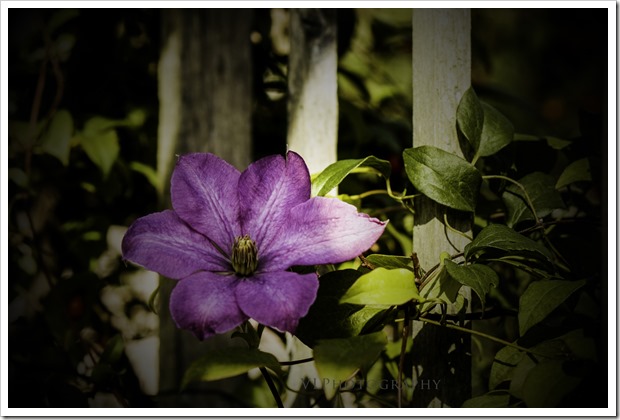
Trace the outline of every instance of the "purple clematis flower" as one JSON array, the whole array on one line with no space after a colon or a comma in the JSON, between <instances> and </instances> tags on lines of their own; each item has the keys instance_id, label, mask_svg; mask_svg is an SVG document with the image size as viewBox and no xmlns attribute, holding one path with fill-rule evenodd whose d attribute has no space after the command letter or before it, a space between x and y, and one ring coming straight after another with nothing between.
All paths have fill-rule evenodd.
<instances>
[{"instance_id":1,"label":"purple clematis flower","mask_svg":"<svg viewBox=\"0 0 620 420\"><path fill-rule=\"evenodd\" d=\"M294 152L288 152L286 159L279 155L266 157L251 164L243 173L215 155L202 153L180 156L171 180L172 209L138 218L129 228L122 242L123 258L170 278L180 280L171 293L170 310L173 319L179 328L190 330L200 339L228 331L251 318L265 325L284 331L294 332L300 318L306 315L316 297L318 282L317 274L299 274L288 270L291 266L325 264L346 261L367 250L382 234L386 223L357 212L356 208L337 199L310 196L310 179L308 170L302 158Z\"/></svg>"}]
</instances>

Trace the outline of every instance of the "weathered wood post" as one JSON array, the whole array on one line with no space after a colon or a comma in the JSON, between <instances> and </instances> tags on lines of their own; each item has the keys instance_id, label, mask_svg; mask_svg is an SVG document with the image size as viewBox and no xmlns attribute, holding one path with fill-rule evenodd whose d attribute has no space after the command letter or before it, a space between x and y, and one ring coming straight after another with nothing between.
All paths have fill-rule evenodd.
<instances>
[{"instance_id":1,"label":"weathered wood post","mask_svg":"<svg viewBox=\"0 0 620 420\"><path fill-rule=\"evenodd\" d=\"M469 9L414 9L412 20L413 90L413 146L430 145L461 156L456 129L456 110L461 97L471 83L471 19ZM470 336L430 325L414 322L413 331L413 379L414 389L412 405L417 407L458 406L471 394L471 369ZM416 199L413 247L418 256L422 268L428 269L437 263L443 250L453 254L463 250L468 241L462 236L448 231L443 224L443 215L446 209L428 199ZM450 225L464 232L470 229L468 215L448 210Z\"/></svg>"},{"instance_id":2,"label":"weathered wood post","mask_svg":"<svg viewBox=\"0 0 620 420\"><path fill-rule=\"evenodd\" d=\"M337 160L338 105L337 90L337 40L336 11L332 9L290 9L290 47L288 77L288 127L287 138L288 148L300 154L306 162L311 174L319 172ZM304 377L319 377L313 365L301 364L290 367L288 383L293 388L298 387ZM289 340L289 351L293 359L312 357L312 350L295 338ZM295 398L287 398L284 405L289 406L294 402Z\"/></svg>"},{"instance_id":3,"label":"weathered wood post","mask_svg":"<svg viewBox=\"0 0 620 420\"><path fill-rule=\"evenodd\" d=\"M288 148L302 155L309 167L311 173L316 173L337 160L337 138L338 116L337 83L337 42L336 9L291 9L291 47L289 59L288 87L289 91L288 114Z\"/></svg>"},{"instance_id":4,"label":"weathered wood post","mask_svg":"<svg viewBox=\"0 0 620 420\"><path fill-rule=\"evenodd\" d=\"M158 70L159 74L160 123L158 137L158 173L162 207L169 207L169 179L176 160L175 155L192 152L213 152L243 171L252 160L251 127L252 95L252 70L250 35L253 12L249 9L176 9L162 11L162 51ZM171 319L168 308L168 300L174 281L161 279L160 302L160 406L207 406L212 403L203 396L191 396L179 393L180 382L185 369L208 348L219 345L217 337L202 343L186 331L178 330Z\"/></svg>"}]
</instances>

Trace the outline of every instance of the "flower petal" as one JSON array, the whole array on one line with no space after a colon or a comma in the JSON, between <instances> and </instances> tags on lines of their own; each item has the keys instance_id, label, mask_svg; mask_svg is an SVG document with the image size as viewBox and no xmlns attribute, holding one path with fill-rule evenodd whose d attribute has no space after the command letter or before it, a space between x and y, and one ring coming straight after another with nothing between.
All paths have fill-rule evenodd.
<instances>
[{"instance_id":1,"label":"flower petal","mask_svg":"<svg viewBox=\"0 0 620 420\"><path fill-rule=\"evenodd\" d=\"M286 271L263 273L242 280L237 284L236 295L239 306L246 315L265 325L276 328L282 331L294 332L300 318L306 315L316 296L319 285L317 275L313 273L304 275Z\"/></svg>"},{"instance_id":2,"label":"flower petal","mask_svg":"<svg viewBox=\"0 0 620 420\"><path fill-rule=\"evenodd\" d=\"M130 226L123 238L122 245L123 258L151 270L173 279L181 279L197 271L203 270L216 271L230 270L230 266L224 258L203 235L193 230L171 210L161 212L148 215L138 219Z\"/></svg>"},{"instance_id":3,"label":"flower petal","mask_svg":"<svg viewBox=\"0 0 620 420\"><path fill-rule=\"evenodd\" d=\"M248 234L256 242L259 252L259 257L274 245L273 239L277 236L279 230L286 222L288 210L310 198L310 178L306 164L300 156L293 152L288 152L286 160L281 155L274 155L259 160L250 165L241 175L239 182L239 194L242 234Z\"/></svg>"},{"instance_id":4,"label":"flower petal","mask_svg":"<svg viewBox=\"0 0 620 420\"><path fill-rule=\"evenodd\" d=\"M358 213L355 207L334 198L315 197L291 209L286 223L276 239L275 244L270 253L263 256L260 266L262 270L275 271L288 268L294 265L308 265L338 263L354 258L370 248L383 233L386 223L362 213Z\"/></svg>"},{"instance_id":5,"label":"flower petal","mask_svg":"<svg viewBox=\"0 0 620 420\"><path fill-rule=\"evenodd\" d=\"M235 295L235 288L240 279L232 275L221 275L210 272L199 272L181 280L171 292L170 301L170 309L173 320L179 328L189 330L198 338L203 340L215 334L227 332L248 319L246 315L239 309Z\"/></svg>"},{"instance_id":6,"label":"flower petal","mask_svg":"<svg viewBox=\"0 0 620 420\"><path fill-rule=\"evenodd\" d=\"M237 189L240 172L234 167L225 161L214 155L206 153L194 153L180 156L171 179L171 198L174 210L181 218L193 228L211 239L224 251L230 255L232 245L236 236L240 236L240 229L238 216L239 208Z\"/></svg>"}]
</instances>

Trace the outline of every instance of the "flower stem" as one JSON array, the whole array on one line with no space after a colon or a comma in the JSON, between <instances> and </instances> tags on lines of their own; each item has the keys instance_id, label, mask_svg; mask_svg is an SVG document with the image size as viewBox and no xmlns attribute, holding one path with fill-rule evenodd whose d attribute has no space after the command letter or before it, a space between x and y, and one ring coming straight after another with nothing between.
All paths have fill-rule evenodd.
<instances>
[{"instance_id":1,"label":"flower stem","mask_svg":"<svg viewBox=\"0 0 620 420\"><path fill-rule=\"evenodd\" d=\"M262 367L259 368L259 369L263 376L275 400L278 407L279 408L284 408L284 406L277 389L266 368Z\"/></svg>"}]
</instances>

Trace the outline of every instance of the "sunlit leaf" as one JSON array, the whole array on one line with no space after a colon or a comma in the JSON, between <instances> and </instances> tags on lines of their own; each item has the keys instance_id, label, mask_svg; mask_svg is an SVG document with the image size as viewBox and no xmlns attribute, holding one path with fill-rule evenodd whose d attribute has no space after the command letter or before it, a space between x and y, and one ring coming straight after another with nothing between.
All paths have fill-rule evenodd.
<instances>
[{"instance_id":1,"label":"sunlit leaf","mask_svg":"<svg viewBox=\"0 0 620 420\"><path fill-rule=\"evenodd\" d=\"M330 272L320 276L317 297L306 316L300 320L295 335L309 347L313 347L318 339L331 338L345 338L358 335L367 328L372 327L373 319L385 311L385 308L367 307L346 303L340 303L340 299L363 273L352 269L344 269Z\"/></svg>"},{"instance_id":2,"label":"sunlit leaf","mask_svg":"<svg viewBox=\"0 0 620 420\"><path fill-rule=\"evenodd\" d=\"M344 339L338 339L320 340L314 350L313 355L317 370L322 380L325 385L323 389L328 399L332 399L341 383L353 376L360 369L367 370L376 359L387 344L387 338L384 332L380 331L375 333Z\"/></svg>"},{"instance_id":3,"label":"sunlit leaf","mask_svg":"<svg viewBox=\"0 0 620 420\"><path fill-rule=\"evenodd\" d=\"M497 250L512 254L528 256L540 259L549 260L552 258L552 254L547 248L506 226L498 224L491 224L486 227L476 236L472 242L465 246L464 251L465 258L469 261L475 256L482 254L487 250Z\"/></svg>"},{"instance_id":4,"label":"sunlit leaf","mask_svg":"<svg viewBox=\"0 0 620 420\"><path fill-rule=\"evenodd\" d=\"M409 179L418 190L431 199L448 207L460 210L474 212L482 178L477 169L467 161L455 155L431 146L420 146L420 147L405 149L403 154L405 168Z\"/></svg>"},{"instance_id":5,"label":"sunlit leaf","mask_svg":"<svg viewBox=\"0 0 620 420\"><path fill-rule=\"evenodd\" d=\"M481 300L483 310L484 310L486 298L486 294L490 291L491 287L496 287L499 283L499 278L496 272L491 268L485 265L480 264L464 265L459 265L450 260L446 260L444 263L448 273L451 277L463 285L471 287Z\"/></svg>"},{"instance_id":6,"label":"sunlit leaf","mask_svg":"<svg viewBox=\"0 0 620 420\"><path fill-rule=\"evenodd\" d=\"M71 114L65 110L58 110L55 114L48 129L43 135L41 141L41 147L43 151L59 159L64 166L68 165L71 146L70 142L74 132L73 120Z\"/></svg>"},{"instance_id":7,"label":"sunlit leaf","mask_svg":"<svg viewBox=\"0 0 620 420\"><path fill-rule=\"evenodd\" d=\"M339 185L342 180L348 175L353 172L372 172L380 174L388 180L391 170L390 162L371 156L361 159L351 159L338 161L330 165L326 168L312 180L312 195L323 196L330 192L334 188Z\"/></svg>"},{"instance_id":8,"label":"sunlit leaf","mask_svg":"<svg viewBox=\"0 0 620 420\"><path fill-rule=\"evenodd\" d=\"M532 326L540 322L555 309L561 304L573 293L580 288L585 285L585 280L577 281L549 280L539 280L531 283L521 297L519 304L519 313L518 318L520 335L524 335Z\"/></svg>"},{"instance_id":9,"label":"sunlit leaf","mask_svg":"<svg viewBox=\"0 0 620 420\"><path fill-rule=\"evenodd\" d=\"M536 211L537 218L541 218L547 216L555 209L565 207L560 194L555 188L555 183L552 177L541 172L535 172L527 175L518 181L526 190ZM534 217L527 203L523 190L514 184L510 184L506 189L502 196L508 211L507 225L511 227L523 220L534 220Z\"/></svg>"},{"instance_id":10,"label":"sunlit leaf","mask_svg":"<svg viewBox=\"0 0 620 420\"><path fill-rule=\"evenodd\" d=\"M272 354L245 347L233 347L229 348L219 348L208 352L203 356L193 362L186 371L183 378L181 387L184 388L190 383L198 381L212 381L240 375L256 367L266 367L278 374L282 374L279 362Z\"/></svg>"},{"instance_id":11,"label":"sunlit leaf","mask_svg":"<svg viewBox=\"0 0 620 420\"><path fill-rule=\"evenodd\" d=\"M564 170L560 176L555 186L556 189L560 189L572 183L582 181L591 181L592 179L591 171L589 161L587 158L583 158L569 164Z\"/></svg>"},{"instance_id":12,"label":"sunlit leaf","mask_svg":"<svg viewBox=\"0 0 620 420\"><path fill-rule=\"evenodd\" d=\"M350 303L364 305L374 305L385 306L400 305L412 300L420 300L412 271L405 269L393 269L377 268L359 277L356 282L352 285L340 300L341 303Z\"/></svg>"}]
</instances>

